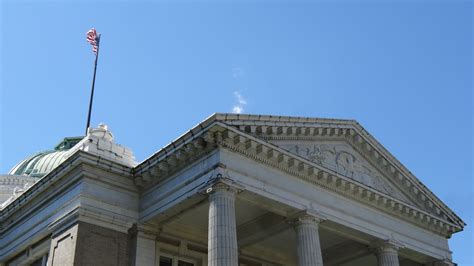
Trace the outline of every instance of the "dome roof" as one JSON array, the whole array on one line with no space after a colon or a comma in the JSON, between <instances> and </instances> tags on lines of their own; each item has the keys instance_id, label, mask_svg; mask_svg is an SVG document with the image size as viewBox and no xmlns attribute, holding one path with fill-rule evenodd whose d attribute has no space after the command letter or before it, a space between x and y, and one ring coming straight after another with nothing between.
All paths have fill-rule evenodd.
<instances>
[{"instance_id":1,"label":"dome roof","mask_svg":"<svg viewBox=\"0 0 474 266\"><path fill-rule=\"evenodd\" d=\"M0 175L0 210L7 206L28 189L38 180L49 173L77 151L81 150L128 167L133 167L137 165L135 159L131 150L113 142L113 136L106 124L100 124L98 128L89 128L86 137L72 137L64 138L53 150L40 152L23 160L13 167L7 175Z\"/></svg>"},{"instance_id":2,"label":"dome roof","mask_svg":"<svg viewBox=\"0 0 474 266\"><path fill-rule=\"evenodd\" d=\"M41 177L47 174L57 166L63 162L68 156L68 150L81 140L84 137L70 137L63 140L56 146L54 150L48 151L40 152L23 160L10 170L9 175L15 175L35 177Z\"/></svg>"},{"instance_id":3,"label":"dome roof","mask_svg":"<svg viewBox=\"0 0 474 266\"><path fill-rule=\"evenodd\" d=\"M35 178L40 178L46 175L63 162L76 151L80 150L94 154L101 157L133 168L136 164L135 159L131 150L127 148L115 143L112 133L108 129L107 125L103 124L99 124L98 128L89 128L86 137L68 137L63 139L53 150L40 152L23 160L11 169L8 175L25 176Z\"/></svg>"}]
</instances>

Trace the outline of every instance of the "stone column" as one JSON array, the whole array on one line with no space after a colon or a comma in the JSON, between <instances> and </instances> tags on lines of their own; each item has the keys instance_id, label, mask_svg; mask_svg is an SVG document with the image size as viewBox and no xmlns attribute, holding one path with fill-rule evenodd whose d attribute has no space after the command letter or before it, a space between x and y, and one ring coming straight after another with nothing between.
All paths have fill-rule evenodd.
<instances>
[{"instance_id":1,"label":"stone column","mask_svg":"<svg viewBox=\"0 0 474 266\"><path fill-rule=\"evenodd\" d=\"M378 242L375 247L375 252L377 257L378 265L379 266L399 266L398 251L398 249L401 247L390 241L385 241L381 242Z\"/></svg>"},{"instance_id":2,"label":"stone column","mask_svg":"<svg viewBox=\"0 0 474 266\"><path fill-rule=\"evenodd\" d=\"M297 219L295 227L297 235L297 246L298 266L322 266L323 264L320 242L319 235L319 224L322 220L310 215L303 215Z\"/></svg>"},{"instance_id":3,"label":"stone column","mask_svg":"<svg viewBox=\"0 0 474 266\"><path fill-rule=\"evenodd\" d=\"M236 190L222 183L218 183L208 190L210 203L209 210L208 245L208 266L238 266L238 251L236 231L235 208L235 204Z\"/></svg>"}]
</instances>

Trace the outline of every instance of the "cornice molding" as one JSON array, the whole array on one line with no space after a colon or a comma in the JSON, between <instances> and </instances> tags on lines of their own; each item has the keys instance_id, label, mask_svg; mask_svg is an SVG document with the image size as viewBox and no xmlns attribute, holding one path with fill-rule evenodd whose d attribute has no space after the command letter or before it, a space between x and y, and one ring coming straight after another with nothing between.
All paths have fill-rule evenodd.
<instances>
[{"instance_id":1,"label":"cornice molding","mask_svg":"<svg viewBox=\"0 0 474 266\"><path fill-rule=\"evenodd\" d=\"M89 153L79 150L66 160L41 179L40 179L26 191L4 208L5 209L0 210L0 223L20 208L28 204L28 202L42 192L51 189L62 189L50 185L56 182L61 178L65 177L66 174L81 164L90 165L96 168L112 173L123 176L131 177L131 168L125 166Z\"/></svg>"},{"instance_id":2,"label":"cornice molding","mask_svg":"<svg viewBox=\"0 0 474 266\"><path fill-rule=\"evenodd\" d=\"M386 176L390 177L390 181L414 202L421 202L424 206L417 206L445 220L453 223L459 228L455 231L461 231L465 224L460 218L425 186L404 166L356 121L352 120L297 117L261 115L222 114L218 113L212 115L140 164L134 170L137 184L142 186L154 181L162 175L169 176L169 171L167 174L152 168L158 162L162 161L167 157L171 155L181 147L186 146L198 138L213 138L208 133L215 130L215 126L229 126L241 132L267 141L273 139L303 139L326 138L330 139L336 137L345 139L365 158ZM206 139L205 142L213 144L212 140ZM166 163L160 169L166 169Z\"/></svg>"},{"instance_id":3,"label":"cornice molding","mask_svg":"<svg viewBox=\"0 0 474 266\"><path fill-rule=\"evenodd\" d=\"M148 171L158 163L164 161L168 157L173 154L177 152L177 150L181 150L185 152L184 154L193 154L197 150L201 149L206 140L207 136L208 138L207 130L215 124L213 120L215 116L214 114L207 119L190 130L171 142L138 165L133 169L133 173L135 176L139 176Z\"/></svg>"},{"instance_id":4,"label":"cornice molding","mask_svg":"<svg viewBox=\"0 0 474 266\"><path fill-rule=\"evenodd\" d=\"M241 154L252 159L288 173L299 178L324 188L366 204L394 216L436 233L437 233L449 238L452 233L462 230L462 227L452 223L418 208L408 204L376 190L305 159L258 138L244 133L230 126L219 124L222 130L216 130L214 138L219 146Z\"/></svg>"},{"instance_id":5,"label":"cornice molding","mask_svg":"<svg viewBox=\"0 0 474 266\"><path fill-rule=\"evenodd\" d=\"M298 122L282 125L282 122L261 122L236 120L226 121L215 121L219 115L215 115L204 122L202 126L195 127L182 137L161 150L134 169L134 177L137 184L143 186L154 184L186 167L191 162L219 147L225 148L278 169L332 191L364 203L446 237L450 237L452 233L461 231L465 224L424 186L395 159L383 149L379 147L380 145L353 120L324 120L319 124ZM412 198L424 202L429 212L399 200L321 166L269 143L270 139L311 139L322 138L342 138L346 140L359 152L385 174L395 180L394 184ZM454 221L448 221L448 217Z\"/></svg>"},{"instance_id":6,"label":"cornice molding","mask_svg":"<svg viewBox=\"0 0 474 266\"><path fill-rule=\"evenodd\" d=\"M276 140L305 140L344 139L376 168L390 178L391 182L407 195L412 200L416 202L423 202L423 208L428 210L433 214L441 217L446 220L450 219L462 228L466 224L424 185L374 138L354 120L338 120L332 123L326 123L286 122L270 122L233 120L226 123L242 132L267 141Z\"/></svg>"},{"instance_id":7,"label":"cornice molding","mask_svg":"<svg viewBox=\"0 0 474 266\"><path fill-rule=\"evenodd\" d=\"M153 160L148 161L140 166L140 168L134 169L133 174L136 185L143 189L151 186L189 166L194 162L203 157L204 155L209 154L217 147L214 140L210 139L213 135L207 133L196 136L189 140L178 145L176 145L174 149L166 152L153 158Z\"/></svg>"}]
</instances>

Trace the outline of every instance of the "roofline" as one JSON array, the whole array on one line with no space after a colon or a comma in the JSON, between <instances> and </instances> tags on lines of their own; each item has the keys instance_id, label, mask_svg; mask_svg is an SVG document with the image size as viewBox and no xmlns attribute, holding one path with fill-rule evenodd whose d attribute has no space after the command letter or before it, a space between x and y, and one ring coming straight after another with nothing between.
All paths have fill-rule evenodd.
<instances>
[{"instance_id":1,"label":"roofline","mask_svg":"<svg viewBox=\"0 0 474 266\"><path fill-rule=\"evenodd\" d=\"M166 154L180 144L184 143L193 138L214 122L216 121L216 112L201 122L196 125L192 128L181 135L161 148L161 149L154 153L152 155L145 159L133 168L134 173L145 165L151 160L158 157L161 157L161 155Z\"/></svg>"},{"instance_id":2,"label":"roofline","mask_svg":"<svg viewBox=\"0 0 474 266\"><path fill-rule=\"evenodd\" d=\"M196 137L200 135L213 124L216 122L225 122L237 121L248 122L253 121L269 123L294 123L294 126L307 126L317 124L320 126L337 124L352 127L356 130L376 147L388 159L396 164L409 178L423 189L433 201L439 204L446 212L450 214L461 224L465 226L467 224L457 215L425 185L415 176L394 156L379 142L359 123L353 119L340 119L318 118L287 116L260 115L244 114L219 113L214 113L174 140L169 143L133 168L134 173L140 170L150 163L150 161L172 153L175 148L194 139Z\"/></svg>"},{"instance_id":3,"label":"roofline","mask_svg":"<svg viewBox=\"0 0 474 266\"><path fill-rule=\"evenodd\" d=\"M307 117L291 116L283 116L267 115L245 114L221 113L215 113L210 117L214 117L220 121L230 121L234 120L255 121L278 122L306 123L340 123L344 124L353 123L357 120L349 119L344 119L322 118Z\"/></svg>"},{"instance_id":4,"label":"roofline","mask_svg":"<svg viewBox=\"0 0 474 266\"><path fill-rule=\"evenodd\" d=\"M440 199L424 184L420 180L401 162L389 151L373 136L364 128L361 124L354 120L355 126L357 128L371 141L387 156L390 161L395 162L413 182L415 182L425 190L423 191L428 192L430 197L435 200L435 202L440 204L443 208L460 221L465 227L466 223Z\"/></svg>"},{"instance_id":5,"label":"roofline","mask_svg":"<svg viewBox=\"0 0 474 266\"><path fill-rule=\"evenodd\" d=\"M219 121L230 121L234 120L247 121L265 121L289 123L322 123L351 125L370 141L385 155L393 162L397 164L413 182L415 182L420 186L439 204L449 213L457 218L462 223L465 225L467 224L425 185L402 163L392 154L373 136L357 121L353 119L338 119L318 118L302 117L282 116L260 115L237 114L219 113L215 113L215 115Z\"/></svg>"},{"instance_id":6,"label":"roofline","mask_svg":"<svg viewBox=\"0 0 474 266\"><path fill-rule=\"evenodd\" d=\"M223 113L214 113L184 133L144 160L134 167L134 169L139 169L148 161L168 151L196 135L204 129L209 127L213 123L219 121L225 122L228 121L254 121L277 122L309 123L332 123L330 124L338 123L351 125L349 124L357 123L355 120L347 119L312 118L308 117L279 116L267 115L243 114Z\"/></svg>"}]
</instances>

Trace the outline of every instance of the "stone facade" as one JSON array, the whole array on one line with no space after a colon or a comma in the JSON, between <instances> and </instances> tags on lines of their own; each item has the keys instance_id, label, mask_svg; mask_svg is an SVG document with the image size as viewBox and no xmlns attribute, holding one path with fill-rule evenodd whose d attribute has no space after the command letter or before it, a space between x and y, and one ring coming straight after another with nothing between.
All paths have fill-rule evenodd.
<instances>
[{"instance_id":1,"label":"stone facade","mask_svg":"<svg viewBox=\"0 0 474 266\"><path fill-rule=\"evenodd\" d=\"M0 262L6 265L131 265L178 266L329 265L406 265L452 265L448 239L452 234L462 230L465 223L458 217L355 121L306 118L215 114L140 164L136 164L130 151L114 143L111 133L104 127L90 131L92 141L80 141L63 162L4 206L0 213Z\"/></svg>"}]
</instances>

